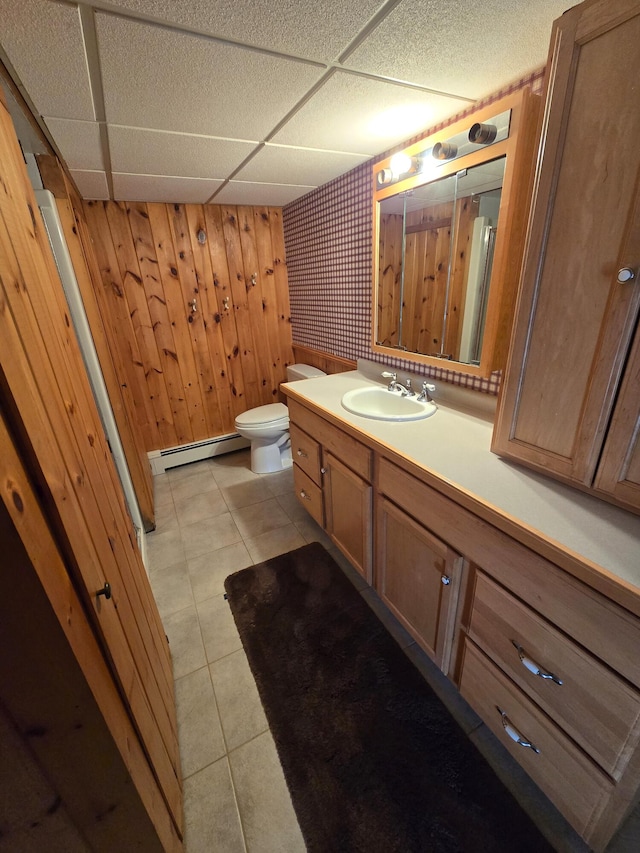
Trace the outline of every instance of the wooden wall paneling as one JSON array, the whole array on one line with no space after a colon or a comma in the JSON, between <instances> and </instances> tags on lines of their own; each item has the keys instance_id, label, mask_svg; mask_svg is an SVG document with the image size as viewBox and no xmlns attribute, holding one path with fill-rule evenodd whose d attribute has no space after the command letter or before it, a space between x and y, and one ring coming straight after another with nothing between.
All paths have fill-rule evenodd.
<instances>
[{"instance_id":1,"label":"wooden wall paneling","mask_svg":"<svg viewBox=\"0 0 640 853\"><path fill-rule=\"evenodd\" d=\"M239 231L245 277L249 315L251 323L256 357L256 370L258 378L261 402L266 404L272 402L278 391L277 371L269 337L265 281L266 273L261 267L258 257L254 224L254 211L252 207L242 206L237 208Z\"/></svg>"},{"instance_id":2,"label":"wooden wall paneling","mask_svg":"<svg viewBox=\"0 0 640 853\"><path fill-rule=\"evenodd\" d=\"M276 252L274 248L274 230L281 226L279 220L274 222L277 211L267 207L254 207L253 212L256 242L259 266L262 275L263 309L267 324L267 331L271 355L273 360L276 379L276 392L280 383L286 380L286 366L291 363L292 358L291 329L289 324L281 324L279 317L278 292L278 281L276 273ZM288 318L288 289L285 278L286 314Z\"/></svg>"},{"instance_id":3,"label":"wooden wall paneling","mask_svg":"<svg viewBox=\"0 0 640 853\"><path fill-rule=\"evenodd\" d=\"M222 210L219 206L204 205L204 215L206 226L208 251L211 265L213 286L218 306L218 317L214 318L220 327L226 360L226 372L230 384L232 409L234 416L246 410L244 383L240 345L233 307L233 297L228 266L222 215Z\"/></svg>"},{"instance_id":4,"label":"wooden wall paneling","mask_svg":"<svg viewBox=\"0 0 640 853\"><path fill-rule=\"evenodd\" d=\"M153 482L142 434L132 419L135 413L130 400L125 398L122 384L119 380L108 341L105 326L97 301L100 279L99 270L91 242L83 218L82 204L79 199L73 199L70 190L68 198L56 200L57 207L99 361L133 484L145 529L148 531L154 529Z\"/></svg>"},{"instance_id":5,"label":"wooden wall paneling","mask_svg":"<svg viewBox=\"0 0 640 853\"><path fill-rule=\"evenodd\" d=\"M247 409L261 405L260 384L256 352L247 293L247 275L244 269L240 239L237 207L222 207L222 218L233 307L241 354L241 361L244 380L245 404Z\"/></svg>"},{"instance_id":6,"label":"wooden wall paneling","mask_svg":"<svg viewBox=\"0 0 640 853\"><path fill-rule=\"evenodd\" d=\"M28 223L2 221L0 263L21 287L8 288L0 281L0 296L4 296L5 310L0 320L3 333L0 360L9 391L3 405L16 405L26 422L24 440L32 444L77 561L78 576L84 584L99 627L144 740L153 758L169 805L178 824L182 817L176 727L167 710L173 706L172 679L164 635L150 635L143 603L136 594L139 583L148 583L119 487L114 487L117 476L107 447L68 317L61 287L45 254L36 250L44 245L44 233L31 232L33 243L30 254L24 255L19 226ZM113 602L107 607L92 594L109 580L113 588ZM12 254L10 245L16 246L21 258ZM59 459L63 470L54 471ZM39 288L33 286L34 280L43 285ZM135 690L141 682L145 689Z\"/></svg>"},{"instance_id":7,"label":"wooden wall paneling","mask_svg":"<svg viewBox=\"0 0 640 853\"><path fill-rule=\"evenodd\" d=\"M124 203L106 202L105 207L111 238L116 249L116 256L120 271L123 291L135 337L139 345L139 350L149 391L149 398L163 446L171 446L175 441L175 428L173 422L173 416L166 391L158 347L155 337L137 255L131 230L127 207Z\"/></svg>"},{"instance_id":8,"label":"wooden wall paneling","mask_svg":"<svg viewBox=\"0 0 640 853\"><path fill-rule=\"evenodd\" d=\"M162 444L155 416L148 396L147 383L139 345L131 322L115 248L112 242L104 202L84 202L83 209L99 267L102 285L96 292L99 305L104 318L111 351L118 368L120 381L132 398L136 424L142 433L147 451L161 448Z\"/></svg>"},{"instance_id":9,"label":"wooden wall paneling","mask_svg":"<svg viewBox=\"0 0 640 853\"><path fill-rule=\"evenodd\" d=\"M139 262L141 276L161 366L164 389L172 412L173 434L170 439L172 446L192 442L194 435L190 414L192 406L197 410L201 400L190 387L189 378L183 375L183 371L189 372L189 362L192 358L189 348L181 348L182 337L179 330L175 328L176 316L172 309L173 286L171 280L167 283L163 274L168 266L162 263L165 242L172 243L166 233L156 236L151 225L149 206L141 203L129 203L128 215L131 232ZM181 301L177 299L178 312L183 308ZM173 252L171 252L170 267L173 267ZM164 212L164 204L160 206Z\"/></svg>"},{"instance_id":10,"label":"wooden wall paneling","mask_svg":"<svg viewBox=\"0 0 640 853\"><path fill-rule=\"evenodd\" d=\"M0 524L4 548L3 575L6 587L0 606L1 647L12 651L0 657L2 703L11 710L12 718L53 785L65 808L92 850L119 850L130 844L141 850L179 851L183 848L146 756L67 571L40 504L4 419L0 416ZM28 737L30 731L40 731L39 737ZM141 801L149 817L136 804Z\"/></svg>"},{"instance_id":11,"label":"wooden wall paneling","mask_svg":"<svg viewBox=\"0 0 640 853\"><path fill-rule=\"evenodd\" d=\"M290 303L284 240L284 233L282 221L282 210L278 208L269 208L269 219L272 242L274 278L278 323L278 337L281 343L285 367L293 361Z\"/></svg>"},{"instance_id":12,"label":"wooden wall paneling","mask_svg":"<svg viewBox=\"0 0 640 853\"><path fill-rule=\"evenodd\" d=\"M182 289L183 310L173 318L178 334L182 334L191 346L194 369L190 382L194 390L199 390L200 404L198 411L190 411L194 434L201 438L222 434L222 422L219 415L215 382L210 362L204 319L207 304L206 293L201 290L195 271L185 205L168 205L168 209L176 255L178 278ZM191 301L196 300L196 312L191 311Z\"/></svg>"},{"instance_id":13,"label":"wooden wall paneling","mask_svg":"<svg viewBox=\"0 0 640 853\"><path fill-rule=\"evenodd\" d=\"M80 584L88 591L87 601L119 675L124 695L133 694L131 686L141 679L147 691L143 702L132 702L132 709L177 824L181 824L181 794L177 774L177 739L168 653L157 655L165 638L147 636L152 620L138 619L143 606L132 607L129 601L141 583L148 583L134 540L121 492L113 487L117 478L66 311L66 303L44 231L34 216L35 202L8 115L1 125L2 150L11 154L3 159L3 178L6 189L1 204L0 253L4 275L0 283L4 310L0 314L0 362L3 372L4 405L16 413L22 440L33 455L33 463L42 474L44 490L50 489ZM107 580L114 580L114 600L108 608L92 594ZM168 750L154 750L159 726L163 726Z\"/></svg>"},{"instance_id":14,"label":"wooden wall paneling","mask_svg":"<svg viewBox=\"0 0 640 853\"><path fill-rule=\"evenodd\" d=\"M454 245L455 249L452 253L451 262L451 274L447 304L447 314L444 345L444 352L457 356L459 349L459 342L462 329L462 317L464 309L466 289L466 284L473 224L478 212L478 205L473 203L471 196L457 199L456 207Z\"/></svg>"},{"instance_id":15,"label":"wooden wall paneling","mask_svg":"<svg viewBox=\"0 0 640 853\"><path fill-rule=\"evenodd\" d=\"M155 644L157 654L165 661L165 672L167 683L171 684L170 658L167 645L164 641L164 630L145 573L139 573L140 563L137 542L130 520L119 478L110 453L104 454L105 444L101 450L93 451L99 463L104 459L108 464L98 464L95 476L101 480L102 490L107 495L111 489L119 506L120 517L125 523L126 540L122 535L124 529L115 516L107 523L112 525L113 549L125 544L126 562L131 566L131 577L135 580L140 577L143 581L137 585L140 599L145 606L139 612L139 618L152 618L153 622L150 638ZM83 395L80 410L83 414L84 427L89 435L100 435L101 422L93 406L93 397L87 382L81 385ZM63 329L65 347L69 352L69 358L77 367L79 354L72 328L68 323ZM51 295L57 298L60 315L67 317L67 306L62 287L51 289ZM138 601L133 601L134 613ZM94 449L98 447L95 442L90 446ZM53 276L57 274L55 268L51 270ZM90 412L94 412L94 416L90 418Z\"/></svg>"},{"instance_id":16,"label":"wooden wall paneling","mask_svg":"<svg viewBox=\"0 0 640 853\"><path fill-rule=\"evenodd\" d=\"M215 391L218 423L218 434L226 434L235 432L235 413L232 401L231 378L226 364L227 360L221 326L223 305L219 305L218 290L214 282L204 209L202 205L185 204L196 281L200 297L199 304L201 308L199 318L195 318L195 322L202 322L202 334L205 350L207 354L212 383ZM197 237L203 231L205 235L205 242L201 243Z\"/></svg>"},{"instance_id":17,"label":"wooden wall paneling","mask_svg":"<svg viewBox=\"0 0 640 853\"><path fill-rule=\"evenodd\" d=\"M379 282L377 338L381 344L393 346L397 344L399 339L400 301L400 287L402 272L402 216L394 214L380 215L379 259Z\"/></svg>"},{"instance_id":18,"label":"wooden wall paneling","mask_svg":"<svg viewBox=\"0 0 640 853\"><path fill-rule=\"evenodd\" d=\"M421 301L419 320L419 335L416 346L417 351L431 354L437 351L438 346L441 336L441 329L442 317L437 318L436 307L439 303L438 292L444 285L443 279L446 275L446 267L441 266L440 254L442 250L442 243L448 244L448 226L438 229L429 229L425 234L426 239L425 252L426 259L423 290Z\"/></svg>"},{"instance_id":19,"label":"wooden wall paneling","mask_svg":"<svg viewBox=\"0 0 640 853\"><path fill-rule=\"evenodd\" d=\"M421 242L419 233L405 233L402 264L404 271L404 286L402 290L401 319L401 334L399 342L404 347L410 350L417 348L417 341L420 330L419 313L421 286L421 278L420 273L423 260L424 247Z\"/></svg>"}]
</instances>

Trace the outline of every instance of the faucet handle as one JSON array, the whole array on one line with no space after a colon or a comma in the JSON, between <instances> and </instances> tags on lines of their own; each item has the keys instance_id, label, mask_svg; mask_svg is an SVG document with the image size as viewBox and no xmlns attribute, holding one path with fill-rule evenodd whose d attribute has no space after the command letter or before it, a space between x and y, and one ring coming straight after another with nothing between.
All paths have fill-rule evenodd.
<instances>
[{"instance_id":1,"label":"faucet handle","mask_svg":"<svg viewBox=\"0 0 640 853\"><path fill-rule=\"evenodd\" d=\"M422 389L418 399L422 401L433 402L432 397L429 395L436 390L435 385L429 383L425 380L422 384Z\"/></svg>"},{"instance_id":2,"label":"faucet handle","mask_svg":"<svg viewBox=\"0 0 640 853\"><path fill-rule=\"evenodd\" d=\"M394 381L396 381L397 377L397 373L395 372L384 371L380 375L384 378L389 378L393 380Z\"/></svg>"}]
</instances>

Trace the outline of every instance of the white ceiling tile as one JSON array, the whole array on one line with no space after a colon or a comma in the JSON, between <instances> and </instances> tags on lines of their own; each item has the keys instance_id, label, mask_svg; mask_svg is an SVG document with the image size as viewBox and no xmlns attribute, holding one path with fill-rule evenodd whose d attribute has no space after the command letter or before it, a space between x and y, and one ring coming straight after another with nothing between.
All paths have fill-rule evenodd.
<instances>
[{"instance_id":1,"label":"white ceiling tile","mask_svg":"<svg viewBox=\"0 0 640 853\"><path fill-rule=\"evenodd\" d=\"M256 183L236 181L230 181L213 199L214 204L236 204L282 206L314 189L314 186L299 186L265 183Z\"/></svg>"},{"instance_id":2,"label":"white ceiling tile","mask_svg":"<svg viewBox=\"0 0 640 853\"><path fill-rule=\"evenodd\" d=\"M100 128L98 122L88 122L44 117L45 121L60 153L70 170L104 170L104 164L100 140Z\"/></svg>"},{"instance_id":3,"label":"white ceiling tile","mask_svg":"<svg viewBox=\"0 0 640 853\"><path fill-rule=\"evenodd\" d=\"M147 175L125 174L113 172L113 179L114 199L122 201L136 201L178 203L205 203L222 183L222 181L205 179Z\"/></svg>"},{"instance_id":4,"label":"white ceiling tile","mask_svg":"<svg viewBox=\"0 0 640 853\"><path fill-rule=\"evenodd\" d=\"M40 114L73 119L93 120L95 117L84 44L77 7L46 0L0 0L0 39L10 61Z\"/></svg>"},{"instance_id":5,"label":"white ceiling tile","mask_svg":"<svg viewBox=\"0 0 640 853\"><path fill-rule=\"evenodd\" d=\"M97 25L107 121L114 124L243 139L262 139L321 75L321 69L304 63L277 58L193 36L187 35L98 13Z\"/></svg>"},{"instance_id":6,"label":"white ceiling tile","mask_svg":"<svg viewBox=\"0 0 640 853\"><path fill-rule=\"evenodd\" d=\"M105 200L109 199L109 191L105 172L101 171L91 171L71 170L70 173L83 199L92 200Z\"/></svg>"},{"instance_id":7,"label":"white ceiling tile","mask_svg":"<svg viewBox=\"0 0 640 853\"><path fill-rule=\"evenodd\" d=\"M256 148L256 143L236 140L225 140L208 137L147 130L109 125L108 130L112 169L122 173L163 175L203 178L225 179Z\"/></svg>"},{"instance_id":8,"label":"white ceiling tile","mask_svg":"<svg viewBox=\"0 0 640 853\"><path fill-rule=\"evenodd\" d=\"M272 142L298 146L365 153L371 156L378 154L467 107L470 102L431 94L390 83L337 71L319 90L283 127L273 138ZM409 115L410 123L402 125L388 113L400 109Z\"/></svg>"},{"instance_id":9,"label":"white ceiling tile","mask_svg":"<svg viewBox=\"0 0 640 853\"><path fill-rule=\"evenodd\" d=\"M546 61L552 23L571 5L567 0L528 0L524 3L507 0L484 0L480 2L458 2L445 7L434 0L403 0L345 61L345 67L415 83L443 92L476 99L488 94L542 66Z\"/></svg>"},{"instance_id":10,"label":"white ceiling tile","mask_svg":"<svg viewBox=\"0 0 640 853\"><path fill-rule=\"evenodd\" d=\"M365 155L286 147L267 144L235 175L236 179L243 181L254 181L270 183L308 184L321 185L348 171L369 158L369 155Z\"/></svg>"},{"instance_id":11,"label":"white ceiling tile","mask_svg":"<svg viewBox=\"0 0 640 853\"><path fill-rule=\"evenodd\" d=\"M162 20L171 21L198 31L276 51L326 62L334 61L380 6L380 0L324 0L319 7L317 0L236 0L183 0L171 3L166 0L117 0L114 5Z\"/></svg>"}]
</instances>

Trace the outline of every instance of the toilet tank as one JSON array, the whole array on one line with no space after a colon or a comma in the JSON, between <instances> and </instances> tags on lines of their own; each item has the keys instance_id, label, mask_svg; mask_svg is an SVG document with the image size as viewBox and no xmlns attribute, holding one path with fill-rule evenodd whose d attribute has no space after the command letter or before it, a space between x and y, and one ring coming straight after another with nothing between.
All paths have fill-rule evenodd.
<instances>
[{"instance_id":1,"label":"toilet tank","mask_svg":"<svg viewBox=\"0 0 640 853\"><path fill-rule=\"evenodd\" d=\"M287 381L293 381L327 375L324 371L306 364L299 363L291 365L286 368L287 376Z\"/></svg>"}]
</instances>

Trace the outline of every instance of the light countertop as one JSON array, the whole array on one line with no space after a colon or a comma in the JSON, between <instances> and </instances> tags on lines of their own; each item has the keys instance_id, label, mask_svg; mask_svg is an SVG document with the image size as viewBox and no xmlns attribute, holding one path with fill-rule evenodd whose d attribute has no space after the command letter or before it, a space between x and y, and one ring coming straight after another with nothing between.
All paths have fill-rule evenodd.
<instances>
[{"instance_id":1,"label":"light countertop","mask_svg":"<svg viewBox=\"0 0 640 853\"><path fill-rule=\"evenodd\" d=\"M561 547L637 588L640 595L640 517L499 457L491 452L492 422L488 416L474 414L471 410L440 402L436 390L437 413L425 419L405 422L380 421L352 414L342 407L341 399L346 391L367 385L380 385L358 370L288 383L283 388L356 428L366 436L400 454L427 471L487 504L495 511L554 541Z\"/></svg>"}]
</instances>

